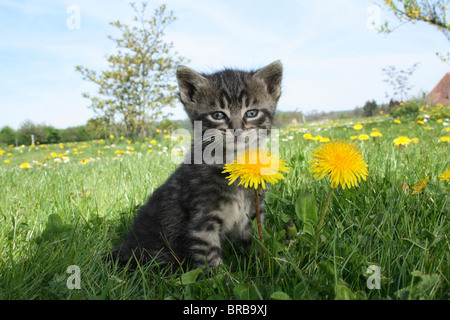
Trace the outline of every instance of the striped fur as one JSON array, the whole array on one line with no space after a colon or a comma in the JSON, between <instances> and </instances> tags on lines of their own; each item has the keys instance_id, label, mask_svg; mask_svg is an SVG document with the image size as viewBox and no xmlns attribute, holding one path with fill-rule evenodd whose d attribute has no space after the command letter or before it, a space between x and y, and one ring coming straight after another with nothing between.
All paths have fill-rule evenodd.
<instances>
[{"instance_id":1,"label":"striped fur","mask_svg":"<svg viewBox=\"0 0 450 320\"><path fill-rule=\"evenodd\" d=\"M145 205L139 210L131 230L121 245L115 248L113 255L123 265L129 262L133 265L155 259L161 263L178 265L187 260L195 267L217 267L223 258L222 245L230 240L237 240L250 245L252 237L252 229L251 220L255 217L254 192L241 186L237 187L237 182L230 186L222 173L224 165L202 163L200 164L182 164L169 178L166 182L153 193ZM230 134L234 137L238 134L253 137L256 129L271 129L276 105L281 93L282 64L278 61L259 70L247 72L227 69L211 74L201 74L181 65L176 72L180 91L180 98L191 121L202 121L203 129L219 129L225 140ZM264 210L263 194L259 204L262 215ZM217 112L223 113L224 117L218 116ZM208 143L200 145L205 149Z\"/></svg>"}]
</instances>

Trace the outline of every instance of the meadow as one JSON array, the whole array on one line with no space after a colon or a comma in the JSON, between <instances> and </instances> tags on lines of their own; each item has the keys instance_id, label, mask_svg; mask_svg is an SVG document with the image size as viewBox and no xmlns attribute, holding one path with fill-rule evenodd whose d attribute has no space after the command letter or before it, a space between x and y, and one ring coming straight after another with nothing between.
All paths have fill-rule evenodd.
<instances>
[{"instance_id":1,"label":"meadow","mask_svg":"<svg viewBox=\"0 0 450 320\"><path fill-rule=\"evenodd\" d=\"M280 128L280 153L291 169L284 180L270 187L266 199L266 221L262 250L256 236L254 250L248 255L239 254L233 246L226 252L224 263L213 271L213 277L208 277L199 270L180 270L173 274L153 263L131 270L109 263L105 258L112 248L121 241L131 224L137 209L147 198L178 166L171 161L171 152L180 152L170 132L157 132L150 138L136 140L111 136L107 139L49 145L17 146L0 146L0 299L346 299L448 299L450 286L449 241L450 183L443 173L450 168L450 131L449 110L437 115L422 109L418 118L393 118L384 114L376 117L291 125ZM330 187L326 179L317 181L309 171L310 154L319 146L334 139L352 140L362 153L369 172L367 179L354 188L343 190L339 187L334 190L329 204L321 234L316 238L310 234L296 211L298 197L310 192L315 197L318 208L322 206ZM69 266L79 267L80 282L78 288L71 287ZM402 136L409 137L399 144L393 141ZM378 275L379 283L371 281Z\"/></svg>"}]
</instances>

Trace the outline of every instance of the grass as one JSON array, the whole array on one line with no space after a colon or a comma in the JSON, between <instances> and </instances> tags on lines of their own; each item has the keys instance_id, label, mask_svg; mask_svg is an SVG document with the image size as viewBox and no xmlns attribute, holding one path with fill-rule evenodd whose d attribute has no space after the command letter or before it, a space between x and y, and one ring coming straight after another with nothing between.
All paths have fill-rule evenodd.
<instances>
[{"instance_id":1,"label":"grass","mask_svg":"<svg viewBox=\"0 0 450 320\"><path fill-rule=\"evenodd\" d=\"M152 144L149 140L134 142L117 139L44 146L2 147L0 153L0 299L448 299L450 275L449 260L449 181L439 181L438 176L449 167L449 142L439 142L440 137L449 135L442 122L428 121L427 129L410 119L396 125L390 117L329 123L283 127L280 133L282 158L287 161L291 169L285 180L271 187L266 199L266 223L263 248L256 242L250 255L240 255L238 248L228 248L223 265L213 271L213 277L205 277L199 270L181 271L172 274L154 264L139 267L135 270L122 269L105 261L105 257L127 232L137 208L177 168L164 148L170 151L176 143L163 135L156 135ZM321 142L303 138L305 132L334 139L348 139L352 136L371 132L375 126L383 135L375 140L355 141L369 166L369 179L351 190L334 189L321 235L316 239L304 231L304 224L296 215L295 204L302 192L311 192L316 198L319 209L329 190L328 182L315 180L309 172L309 155ZM70 290L66 284L72 275L66 269L73 264L80 268L81 288ZM380 269L380 289L368 289L369 265ZM404 147L396 147L392 140L401 135L418 138L418 142ZM431 177L422 193L412 195L413 187L426 177ZM286 226L293 224L298 231L287 235ZM353 124L358 122L364 126L362 130L354 131ZM31 169L19 169L24 162L30 163Z\"/></svg>"}]
</instances>

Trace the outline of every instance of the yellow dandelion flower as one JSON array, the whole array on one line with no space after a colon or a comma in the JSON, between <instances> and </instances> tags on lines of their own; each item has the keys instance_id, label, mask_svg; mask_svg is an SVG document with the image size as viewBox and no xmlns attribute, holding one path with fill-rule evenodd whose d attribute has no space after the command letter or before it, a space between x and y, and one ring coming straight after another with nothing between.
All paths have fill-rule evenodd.
<instances>
[{"instance_id":1,"label":"yellow dandelion flower","mask_svg":"<svg viewBox=\"0 0 450 320\"><path fill-rule=\"evenodd\" d=\"M27 162L22 163L19 167L19 168L23 169L27 169L31 168L31 165Z\"/></svg>"},{"instance_id":2,"label":"yellow dandelion flower","mask_svg":"<svg viewBox=\"0 0 450 320\"><path fill-rule=\"evenodd\" d=\"M8 159L6 159L2 162L6 163L10 163L10 160Z\"/></svg>"},{"instance_id":3,"label":"yellow dandelion flower","mask_svg":"<svg viewBox=\"0 0 450 320\"><path fill-rule=\"evenodd\" d=\"M251 149L238 156L234 162L229 164L225 164L224 170L221 172L230 174L225 178L229 180L229 185L233 184L239 177L240 180L238 185L244 185L244 188L253 187L257 190L260 184L264 190L267 183L275 184L280 180L285 179L282 172L286 173L290 171L286 165L284 160L282 160L278 154L271 154L270 151L261 149Z\"/></svg>"},{"instance_id":4,"label":"yellow dandelion flower","mask_svg":"<svg viewBox=\"0 0 450 320\"><path fill-rule=\"evenodd\" d=\"M419 121L418 119L417 124L422 125L424 124L424 121L420 120Z\"/></svg>"},{"instance_id":5,"label":"yellow dandelion flower","mask_svg":"<svg viewBox=\"0 0 450 320\"><path fill-rule=\"evenodd\" d=\"M450 131L450 127L448 127L444 130L447 132Z\"/></svg>"},{"instance_id":6,"label":"yellow dandelion flower","mask_svg":"<svg viewBox=\"0 0 450 320\"><path fill-rule=\"evenodd\" d=\"M341 185L342 189L349 188L356 186L361 179L365 180L368 174L367 165L364 161L362 154L352 142L334 140L333 142L326 144L315 150L311 155L311 161L308 162L313 164L311 165L310 172L314 174L314 178L321 179L328 175L331 182L331 187L335 188Z\"/></svg>"},{"instance_id":7,"label":"yellow dandelion flower","mask_svg":"<svg viewBox=\"0 0 450 320\"><path fill-rule=\"evenodd\" d=\"M362 130L363 128L362 124L357 124L355 125L354 125L353 129L356 130Z\"/></svg>"},{"instance_id":8,"label":"yellow dandelion flower","mask_svg":"<svg viewBox=\"0 0 450 320\"><path fill-rule=\"evenodd\" d=\"M440 181L450 181L450 169L449 169L445 171L439 176Z\"/></svg>"},{"instance_id":9,"label":"yellow dandelion flower","mask_svg":"<svg viewBox=\"0 0 450 320\"><path fill-rule=\"evenodd\" d=\"M395 119L394 122L394 123L401 124L401 121L399 119Z\"/></svg>"},{"instance_id":10,"label":"yellow dandelion flower","mask_svg":"<svg viewBox=\"0 0 450 320\"><path fill-rule=\"evenodd\" d=\"M111 134L109 137L110 139L114 139L114 135Z\"/></svg>"},{"instance_id":11,"label":"yellow dandelion flower","mask_svg":"<svg viewBox=\"0 0 450 320\"><path fill-rule=\"evenodd\" d=\"M379 131L374 131L369 135L374 138L375 138L383 136Z\"/></svg>"},{"instance_id":12,"label":"yellow dandelion flower","mask_svg":"<svg viewBox=\"0 0 450 320\"><path fill-rule=\"evenodd\" d=\"M326 137L323 137L318 141L322 143L327 143L331 141L330 138Z\"/></svg>"},{"instance_id":13,"label":"yellow dandelion flower","mask_svg":"<svg viewBox=\"0 0 450 320\"><path fill-rule=\"evenodd\" d=\"M430 177L428 175L425 179L421 179L419 184L415 185L412 187L413 189L412 195L420 193L422 193L429 180Z\"/></svg>"},{"instance_id":14,"label":"yellow dandelion flower","mask_svg":"<svg viewBox=\"0 0 450 320\"><path fill-rule=\"evenodd\" d=\"M419 139L417 138L412 138L411 141L412 143L417 144L419 143Z\"/></svg>"},{"instance_id":15,"label":"yellow dandelion flower","mask_svg":"<svg viewBox=\"0 0 450 320\"><path fill-rule=\"evenodd\" d=\"M440 137L439 142L450 142L450 136L442 136L444 137Z\"/></svg>"},{"instance_id":16,"label":"yellow dandelion flower","mask_svg":"<svg viewBox=\"0 0 450 320\"><path fill-rule=\"evenodd\" d=\"M362 134L358 136L358 139L361 141L367 140L369 139L369 135L365 134Z\"/></svg>"},{"instance_id":17,"label":"yellow dandelion flower","mask_svg":"<svg viewBox=\"0 0 450 320\"><path fill-rule=\"evenodd\" d=\"M357 139L359 137L357 136L351 136L350 139L353 140Z\"/></svg>"},{"instance_id":18,"label":"yellow dandelion flower","mask_svg":"<svg viewBox=\"0 0 450 320\"><path fill-rule=\"evenodd\" d=\"M84 165L89 163L90 161L90 159L84 158L86 159L82 159L80 163Z\"/></svg>"},{"instance_id":19,"label":"yellow dandelion flower","mask_svg":"<svg viewBox=\"0 0 450 320\"><path fill-rule=\"evenodd\" d=\"M307 140L313 140L314 139L312 135L310 133L306 133L303 135L303 139L304 138Z\"/></svg>"},{"instance_id":20,"label":"yellow dandelion flower","mask_svg":"<svg viewBox=\"0 0 450 320\"><path fill-rule=\"evenodd\" d=\"M157 143L157 141L153 139L149 142L153 145L156 145Z\"/></svg>"},{"instance_id":21,"label":"yellow dandelion flower","mask_svg":"<svg viewBox=\"0 0 450 320\"><path fill-rule=\"evenodd\" d=\"M408 145L411 141L408 137L404 136L401 136L399 137L395 139L394 138L394 143L396 146L400 146L400 145L404 146Z\"/></svg>"}]
</instances>

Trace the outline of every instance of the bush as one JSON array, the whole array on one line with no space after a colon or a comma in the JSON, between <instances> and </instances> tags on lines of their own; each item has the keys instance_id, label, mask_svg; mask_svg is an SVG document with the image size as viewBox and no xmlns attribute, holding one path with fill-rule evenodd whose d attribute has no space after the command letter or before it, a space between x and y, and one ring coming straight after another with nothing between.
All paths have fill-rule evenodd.
<instances>
[{"instance_id":1,"label":"bush","mask_svg":"<svg viewBox=\"0 0 450 320\"><path fill-rule=\"evenodd\" d=\"M392 109L391 114L394 118L405 117L417 117L419 113L421 106L421 105L418 101L414 100L410 100L406 102L397 106Z\"/></svg>"}]
</instances>

